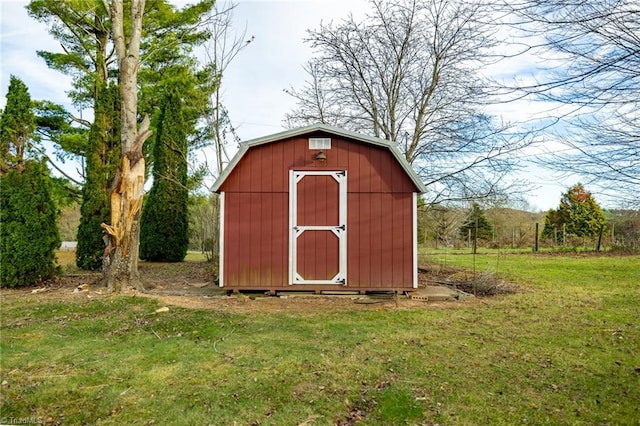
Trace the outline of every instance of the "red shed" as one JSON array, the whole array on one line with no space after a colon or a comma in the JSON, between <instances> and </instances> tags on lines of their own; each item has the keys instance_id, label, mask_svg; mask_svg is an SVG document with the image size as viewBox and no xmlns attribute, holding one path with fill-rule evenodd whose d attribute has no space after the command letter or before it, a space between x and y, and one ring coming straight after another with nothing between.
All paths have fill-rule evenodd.
<instances>
[{"instance_id":1,"label":"red shed","mask_svg":"<svg viewBox=\"0 0 640 426\"><path fill-rule=\"evenodd\" d=\"M213 187L220 195L220 285L231 290L300 291L357 291L361 293L380 291L407 291L417 287L417 196L425 190L424 185L396 147L387 141L320 124L316 124L275 134L245 142Z\"/></svg>"}]
</instances>

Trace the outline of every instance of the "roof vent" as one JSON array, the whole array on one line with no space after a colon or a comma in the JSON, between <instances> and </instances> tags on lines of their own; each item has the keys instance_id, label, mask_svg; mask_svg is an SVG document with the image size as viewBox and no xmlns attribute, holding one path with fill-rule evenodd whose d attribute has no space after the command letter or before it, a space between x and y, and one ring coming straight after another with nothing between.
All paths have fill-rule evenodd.
<instances>
[{"instance_id":1,"label":"roof vent","mask_svg":"<svg viewBox=\"0 0 640 426\"><path fill-rule=\"evenodd\" d=\"M326 150L331 149L331 138L309 138L309 149L312 150Z\"/></svg>"}]
</instances>

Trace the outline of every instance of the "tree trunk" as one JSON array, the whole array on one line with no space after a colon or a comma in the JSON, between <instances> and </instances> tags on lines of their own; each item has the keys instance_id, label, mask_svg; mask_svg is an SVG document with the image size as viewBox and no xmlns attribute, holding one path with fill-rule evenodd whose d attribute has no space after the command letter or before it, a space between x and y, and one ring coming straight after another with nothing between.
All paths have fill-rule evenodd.
<instances>
[{"instance_id":1,"label":"tree trunk","mask_svg":"<svg viewBox=\"0 0 640 426\"><path fill-rule=\"evenodd\" d=\"M111 200L111 225L101 224L106 233L105 238L106 247L103 263L103 279L109 290L116 292L122 292L131 287L142 290L138 269L139 237L139 223L142 206L145 171L145 162L142 148L145 141L152 133L149 129L149 120L146 116L138 129L137 120L137 73L140 67L139 58L142 29L142 20L145 4L145 0L132 0L131 5L131 17L130 34L127 41L124 30L123 0L112 0L109 8L112 25L113 41L118 59L118 75L121 104L121 125L122 159L112 187Z\"/></svg>"},{"instance_id":2,"label":"tree trunk","mask_svg":"<svg viewBox=\"0 0 640 426\"><path fill-rule=\"evenodd\" d=\"M122 292L131 287L142 290L138 269L139 227L139 222L142 205L145 168L145 162L140 148L139 159L134 163L130 157L139 157L133 153L128 153L123 156L116 180L111 195L111 225L101 224L107 235L106 240L107 246L103 266L104 282L109 290L115 292Z\"/></svg>"}]
</instances>

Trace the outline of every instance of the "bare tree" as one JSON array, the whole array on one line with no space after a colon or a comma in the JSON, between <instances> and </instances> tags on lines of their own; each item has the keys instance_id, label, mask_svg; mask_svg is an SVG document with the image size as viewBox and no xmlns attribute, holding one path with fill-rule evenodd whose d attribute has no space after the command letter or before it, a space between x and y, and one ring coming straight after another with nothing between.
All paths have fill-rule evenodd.
<instances>
[{"instance_id":1,"label":"bare tree","mask_svg":"<svg viewBox=\"0 0 640 426\"><path fill-rule=\"evenodd\" d=\"M528 84L522 79L509 87L509 92L517 98L527 97L551 103L555 110L549 112L557 122L550 134L565 144L566 148L551 155L545 164L552 169L577 173L588 179L585 183L599 185L603 192L612 195L621 202L640 206L640 137L640 122L637 117L640 105L640 3L626 0L522 0L518 2L505 2L504 6L509 13L509 24L521 33L518 40L523 52L538 58L535 81Z\"/></svg>"},{"instance_id":2,"label":"bare tree","mask_svg":"<svg viewBox=\"0 0 640 426\"><path fill-rule=\"evenodd\" d=\"M440 206L425 206L419 207L418 216L425 230L425 239L427 234L434 239L436 249L440 243L446 247L454 247L459 239L459 230L466 218L466 211L458 208L439 205Z\"/></svg>"},{"instance_id":3,"label":"bare tree","mask_svg":"<svg viewBox=\"0 0 640 426\"><path fill-rule=\"evenodd\" d=\"M318 30L309 31L308 41L317 53L305 67L310 77L304 88L287 90L298 102L297 108L285 118L288 126L321 122L376 136L397 143L409 162L415 166L430 189L429 202L485 196L501 189L501 181L513 165L505 156L524 145L522 136L507 133L509 126L483 113L483 107L490 101L480 70L492 59L488 52L495 46L485 1L405 0L399 2L372 0L370 13L361 22L350 16L338 23L321 24Z\"/></svg>"},{"instance_id":4,"label":"bare tree","mask_svg":"<svg viewBox=\"0 0 640 426\"><path fill-rule=\"evenodd\" d=\"M222 101L223 93L222 80L228 67L238 54L254 40L254 36L248 37L246 27L237 33L231 34L233 15L236 4L224 2L220 4L216 2L208 28L211 34L210 42L205 51L210 67L214 73L210 81L213 93L211 97L211 112L207 115L207 119L214 145L216 158L216 167L214 173L216 177L222 172L225 162L229 162L226 150L227 139L229 135L238 141L235 130L230 121L227 110Z\"/></svg>"},{"instance_id":5,"label":"bare tree","mask_svg":"<svg viewBox=\"0 0 640 426\"><path fill-rule=\"evenodd\" d=\"M143 143L153 133L149 129L150 122L147 115L138 127L137 116L138 99L137 94L137 76L140 65L140 46L145 0L131 0L130 17L126 18L123 9L123 0L103 0L112 20L112 35L118 62L119 89L121 101L121 128L122 158L112 187L111 200L111 225L101 224L106 233L107 247L105 254L104 278L109 289L120 293L128 287L141 288L138 270L139 220L142 206L145 171L145 162L142 150Z\"/></svg>"},{"instance_id":6,"label":"bare tree","mask_svg":"<svg viewBox=\"0 0 640 426\"><path fill-rule=\"evenodd\" d=\"M205 119L209 136L213 143L215 158L215 166L209 172L216 178L220 175L229 159L227 148L230 139L236 143L240 142L223 101L224 87L222 83L228 67L240 52L254 40L253 36L248 37L246 26L243 30L232 33L233 14L237 5L231 2L216 3L208 21L208 27L211 37L205 51L207 67L213 71L209 82L212 94ZM199 238L208 258L216 260L214 254L218 253L219 241L219 200L217 194L212 194L208 201L209 205L199 207L195 212L199 220L195 224L201 231ZM202 217L205 213L210 216ZM211 221L205 225L206 220Z\"/></svg>"}]
</instances>

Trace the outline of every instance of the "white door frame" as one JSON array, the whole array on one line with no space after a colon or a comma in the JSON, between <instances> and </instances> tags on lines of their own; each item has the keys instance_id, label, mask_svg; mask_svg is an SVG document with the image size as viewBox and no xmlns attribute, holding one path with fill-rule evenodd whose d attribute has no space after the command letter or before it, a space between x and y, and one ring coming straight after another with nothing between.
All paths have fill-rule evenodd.
<instances>
[{"instance_id":1,"label":"white door frame","mask_svg":"<svg viewBox=\"0 0 640 426\"><path fill-rule=\"evenodd\" d=\"M219 265L219 287L224 287L225 253L224 254L225 238L225 192L221 191L219 195L219 259L218 261Z\"/></svg>"},{"instance_id":2,"label":"white door frame","mask_svg":"<svg viewBox=\"0 0 640 426\"><path fill-rule=\"evenodd\" d=\"M300 171L290 170L289 223L289 284L333 284L346 285L347 259L347 245L346 233L347 211L347 186L346 171ZM331 176L338 182L339 188L339 210L338 219L339 223L335 226L303 226L297 224L297 185L305 176ZM300 235L306 231L315 231L320 230L331 231L337 236L339 248L339 271L335 276L328 280L307 280L298 273L297 268L297 240Z\"/></svg>"}]
</instances>

